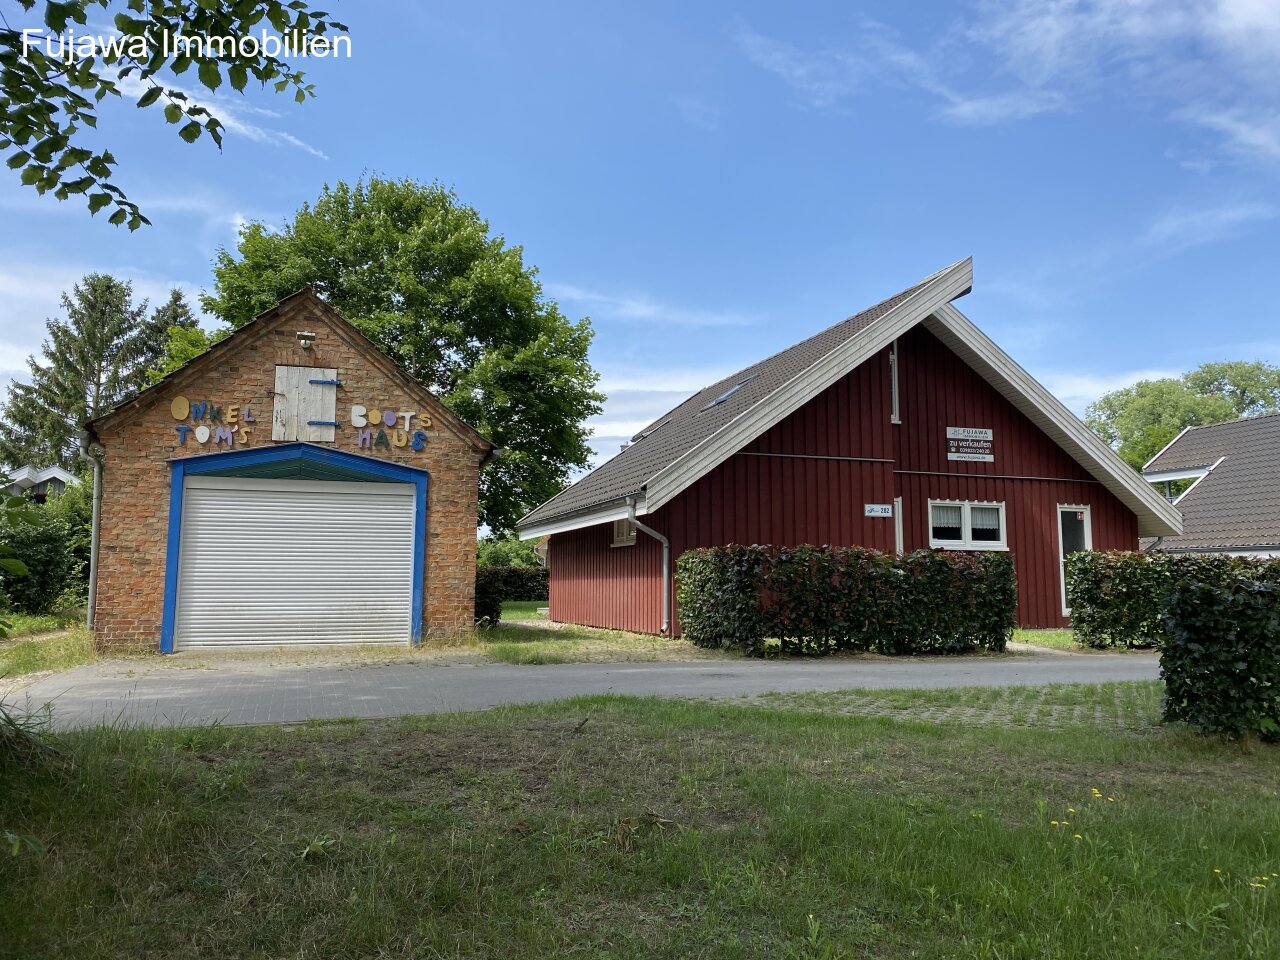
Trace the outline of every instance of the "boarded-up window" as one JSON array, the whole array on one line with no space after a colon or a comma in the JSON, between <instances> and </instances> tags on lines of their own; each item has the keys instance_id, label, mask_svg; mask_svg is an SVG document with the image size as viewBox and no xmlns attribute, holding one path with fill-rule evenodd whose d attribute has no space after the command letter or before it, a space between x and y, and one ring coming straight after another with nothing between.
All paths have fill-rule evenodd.
<instances>
[{"instance_id":1,"label":"boarded-up window","mask_svg":"<svg viewBox=\"0 0 1280 960\"><path fill-rule=\"evenodd\" d=\"M335 441L337 374L336 369L277 365L276 370L275 393L272 427L272 440L279 441L331 442Z\"/></svg>"}]
</instances>

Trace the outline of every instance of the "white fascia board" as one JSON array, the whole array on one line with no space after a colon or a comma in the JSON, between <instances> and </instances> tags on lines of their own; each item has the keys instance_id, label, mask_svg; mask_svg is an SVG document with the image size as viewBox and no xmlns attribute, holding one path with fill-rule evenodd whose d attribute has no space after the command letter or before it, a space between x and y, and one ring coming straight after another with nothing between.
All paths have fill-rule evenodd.
<instances>
[{"instance_id":1,"label":"white fascia board","mask_svg":"<svg viewBox=\"0 0 1280 960\"><path fill-rule=\"evenodd\" d=\"M1208 474L1212 468L1208 465L1203 465L1187 468L1157 471L1145 471L1141 474L1145 480L1152 483L1187 479L1199 479Z\"/></svg>"},{"instance_id":2,"label":"white fascia board","mask_svg":"<svg viewBox=\"0 0 1280 960\"><path fill-rule=\"evenodd\" d=\"M1014 361L956 308L947 304L936 310L937 323L928 326L1015 406L1070 454L1074 459L1135 513L1138 519L1139 535L1143 537L1177 536L1182 534L1182 515L1055 397Z\"/></svg>"},{"instance_id":3,"label":"white fascia board","mask_svg":"<svg viewBox=\"0 0 1280 960\"><path fill-rule=\"evenodd\" d=\"M28 464L11 471L8 475L8 484L16 485L25 490L51 479L57 479L67 486L79 484L78 478L73 474L57 465L52 465L38 470Z\"/></svg>"},{"instance_id":4,"label":"white fascia board","mask_svg":"<svg viewBox=\"0 0 1280 960\"><path fill-rule=\"evenodd\" d=\"M1147 469L1179 441L1193 427L1187 426L1182 429L1175 437L1144 464L1141 472L1146 475Z\"/></svg>"},{"instance_id":5,"label":"white fascia board","mask_svg":"<svg viewBox=\"0 0 1280 960\"><path fill-rule=\"evenodd\" d=\"M524 526L517 525L517 535L520 540L534 539L557 533L561 533L622 519L629 519L629 514L626 503L606 506L586 513L573 516L556 518L548 522ZM636 503L635 510L636 515L645 515L650 511L642 498Z\"/></svg>"},{"instance_id":6,"label":"white fascia board","mask_svg":"<svg viewBox=\"0 0 1280 960\"><path fill-rule=\"evenodd\" d=\"M56 465L52 465L37 472L35 480L38 483L44 482L50 479L57 479L68 485L74 485L79 482L77 477L72 473Z\"/></svg>"},{"instance_id":7,"label":"white fascia board","mask_svg":"<svg viewBox=\"0 0 1280 960\"><path fill-rule=\"evenodd\" d=\"M1193 483L1176 498L1173 502L1176 507L1179 504L1207 478L1227 457L1221 457L1198 477L1197 477Z\"/></svg>"},{"instance_id":8,"label":"white fascia board","mask_svg":"<svg viewBox=\"0 0 1280 960\"><path fill-rule=\"evenodd\" d=\"M646 501L650 510L658 509L766 431L814 398L936 310L968 292L972 286L972 258L967 258L937 273L913 295L887 312L864 331L854 336L735 418L652 477L645 487Z\"/></svg>"}]
</instances>

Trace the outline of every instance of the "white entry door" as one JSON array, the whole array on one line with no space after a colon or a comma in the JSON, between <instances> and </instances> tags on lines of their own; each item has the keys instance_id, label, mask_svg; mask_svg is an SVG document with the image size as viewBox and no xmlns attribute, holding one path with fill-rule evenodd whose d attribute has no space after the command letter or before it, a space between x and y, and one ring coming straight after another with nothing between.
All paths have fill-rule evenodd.
<instances>
[{"instance_id":1,"label":"white entry door","mask_svg":"<svg viewBox=\"0 0 1280 960\"><path fill-rule=\"evenodd\" d=\"M250 644L408 643L410 637L413 585L415 488L412 484L193 476L186 478L183 497L175 622L175 649Z\"/></svg>"},{"instance_id":2,"label":"white entry door","mask_svg":"<svg viewBox=\"0 0 1280 960\"><path fill-rule=\"evenodd\" d=\"M1065 574L1067 558L1075 553L1092 549L1091 521L1090 508L1086 505L1058 505L1058 535L1060 562L1060 584L1063 615L1070 615L1070 609L1067 598Z\"/></svg>"}]
</instances>

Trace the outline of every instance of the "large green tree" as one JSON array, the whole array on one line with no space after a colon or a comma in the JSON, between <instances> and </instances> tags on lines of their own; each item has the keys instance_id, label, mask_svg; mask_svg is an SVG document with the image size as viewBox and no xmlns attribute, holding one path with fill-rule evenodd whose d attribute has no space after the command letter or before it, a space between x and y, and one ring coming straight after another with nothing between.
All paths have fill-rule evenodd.
<instances>
[{"instance_id":1,"label":"large green tree","mask_svg":"<svg viewBox=\"0 0 1280 960\"><path fill-rule=\"evenodd\" d=\"M1280 410L1280 368L1261 362L1231 361L1205 364L1179 377L1140 381L1132 386L1105 394L1089 407L1086 414L1086 423L1133 467L1138 470L1186 427L1203 425Z\"/></svg>"},{"instance_id":2,"label":"large green tree","mask_svg":"<svg viewBox=\"0 0 1280 960\"><path fill-rule=\"evenodd\" d=\"M350 185L339 181L277 231L255 223L242 229L236 255L223 249L215 263L215 291L203 298L204 308L236 328L308 283L400 365L500 448L500 454L481 476L481 522L500 534L510 530L523 512L560 491L573 469L587 466L590 454L584 420L599 411L602 396L594 390L598 378L587 358L592 332L588 319L570 323L544 294L533 269L524 264L522 250L491 234L487 222L449 190L435 184L372 177Z\"/></svg>"},{"instance_id":3,"label":"large green tree","mask_svg":"<svg viewBox=\"0 0 1280 960\"><path fill-rule=\"evenodd\" d=\"M182 140L191 144L206 134L220 147L224 125L178 84L189 69L197 85L212 92L225 82L236 91L244 91L251 80L280 92L291 92L298 103L315 94L313 86L270 47L222 42L221 38L260 38L267 26L278 35L301 36L345 31L347 27L299 0L243 0L234 3L203 0L0 0L0 7L12 7L9 17L0 9L0 150L10 149L7 167L20 172L22 183L61 199L83 195L91 213L111 207L110 222L136 229L149 221L121 188L111 182L118 162L92 130L97 127L99 103L110 98L135 97L138 108L159 107ZM192 46L184 41L217 38L217 43ZM108 20L117 33L102 29ZM63 42L69 30L74 42Z\"/></svg>"},{"instance_id":4,"label":"large green tree","mask_svg":"<svg viewBox=\"0 0 1280 960\"><path fill-rule=\"evenodd\" d=\"M56 463L70 470L77 467L79 434L84 424L144 386L147 369L155 365L164 345L165 331L173 314L173 299L149 318L146 301L134 303L132 285L104 274L89 274L61 299L65 318L49 318L40 357L28 357L30 382L11 382L0 420L0 461L13 466L24 464L45 465Z\"/></svg>"}]
</instances>

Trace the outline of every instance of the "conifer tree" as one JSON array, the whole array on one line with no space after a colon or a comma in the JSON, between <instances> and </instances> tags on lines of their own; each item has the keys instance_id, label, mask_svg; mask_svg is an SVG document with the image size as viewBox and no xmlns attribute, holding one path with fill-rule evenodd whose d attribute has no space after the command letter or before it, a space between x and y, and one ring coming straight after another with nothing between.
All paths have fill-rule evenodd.
<instances>
[{"instance_id":1,"label":"conifer tree","mask_svg":"<svg viewBox=\"0 0 1280 960\"><path fill-rule=\"evenodd\" d=\"M28 357L29 383L15 381L10 385L0 424L0 461L10 466L57 464L68 469L75 469L79 436L84 424L133 394L146 383L146 371L163 353L165 338L161 332L173 321L182 326L191 312L178 292L148 320L146 301L134 304L132 285L103 274L89 274L60 298L65 318L49 318L40 356Z\"/></svg>"}]
</instances>

